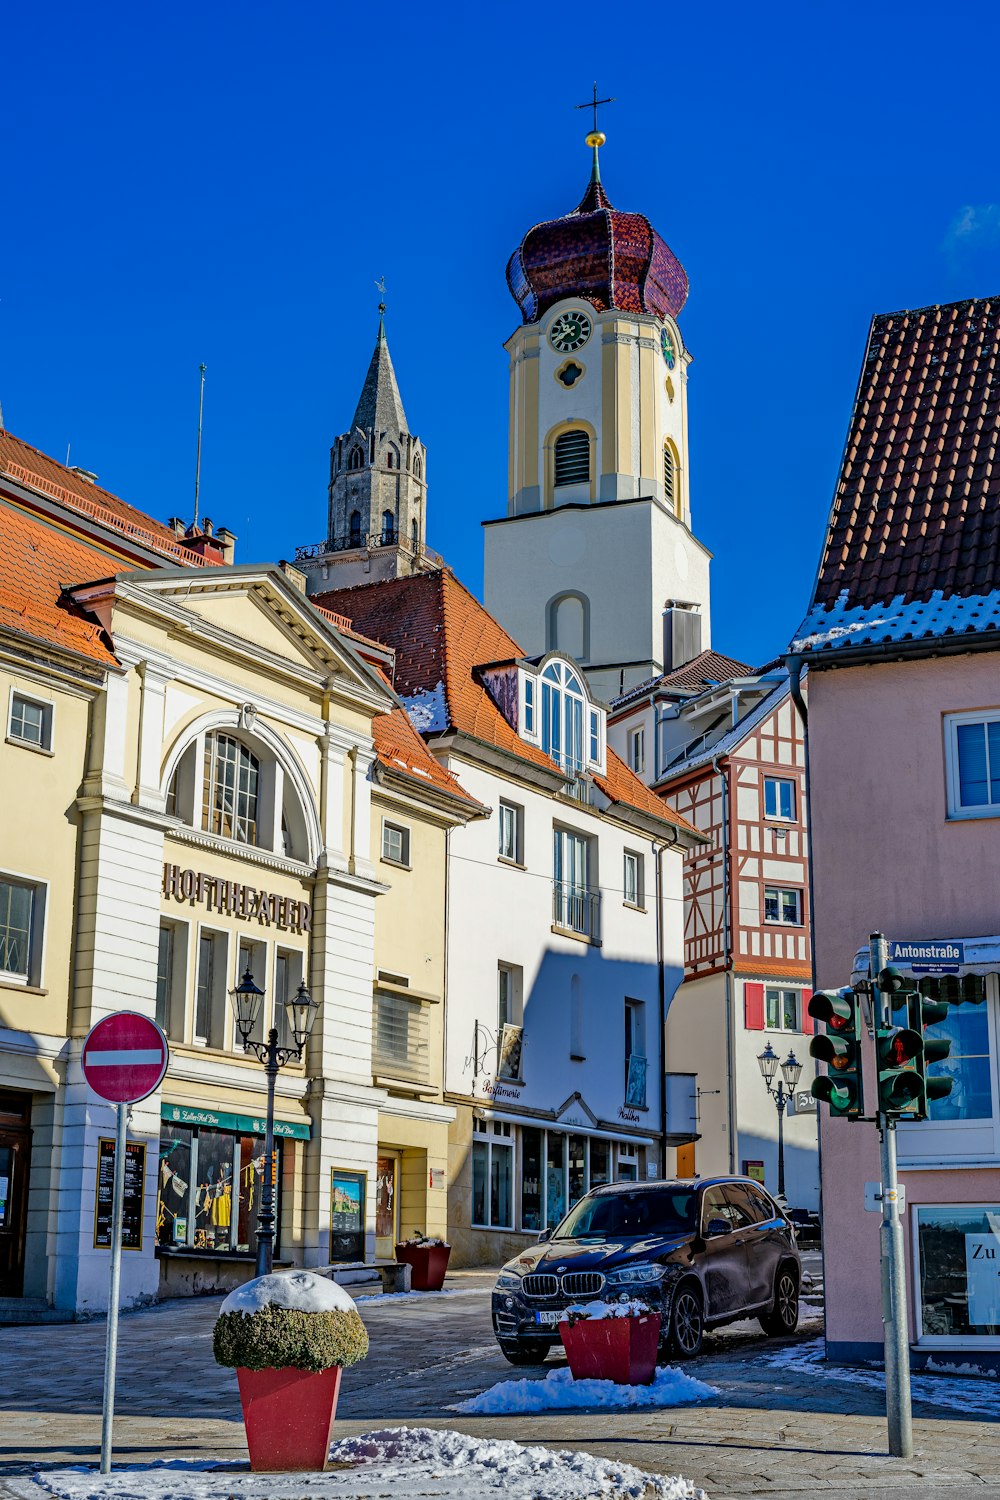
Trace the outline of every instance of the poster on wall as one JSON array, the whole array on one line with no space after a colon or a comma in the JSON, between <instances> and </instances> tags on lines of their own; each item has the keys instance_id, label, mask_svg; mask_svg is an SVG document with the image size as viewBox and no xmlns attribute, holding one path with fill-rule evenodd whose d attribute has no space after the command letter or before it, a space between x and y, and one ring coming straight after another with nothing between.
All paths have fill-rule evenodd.
<instances>
[{"instance_id":1,"label":"poster on wall","mask_svg":"<svg viewBox=\"0 0 1000 1500\"><path fill-rule=\"evenodd\" d=\"M365 1247L366 1173L332 1167L331 1172L331 1214L330 1255L331 1261L363 1261Z\"/></svg>"},{"instance_id":2,"label":"poster on wall","mask_svg":"<svg viewBox=\"0 0 1000 1500\"><path fill-rule=\"evenodd\" d=\"M965 1247L968 1300L968 1321L973 1325L1000 1326L1000 1237L992 1233L965 1234Z\"/></svg>"},{"instance_id":3,"label":"poster on wall","mask_svg":"<svg viewBox=\"0 0 1000 1500\"><path fill-rule=\"evenodd\" d=\"M124 1250L142 1250L143 1208L146 1144L142 1142L128 1141L126 1147L122 1244ZM101 1137L99 1145L94 1224L94 1248L110 1248L111 1242L115 1163L115 1139Z\"/></svg>"},{"instance_id":4,"label":"poster on wall","mask_svg":"<svg viewBox=\"0 0 1000 1500\"><path fill-rule=\"evenodd\" d=\"M519 1081L521 1078L521 1064L523 1037L523 1027L505 1023L502 1029L497 1070L497 1078Z\"/></svg>"},{"instance_id":5,"label":"poster on wall","mask_svg":"<svg viewBox=\"0 0 1000 1500\"><path fill-rule=\"evenodd\" d=\"M647 1061L646 1057L633 1053L628 1057L628 1065L627 1084L625 1102L626 1107L644 1109L646 1105L646 1091Z\"/></svg>"},{"instance_id":6,"label":"poster on wall","mask_svg":"<svg viewBox=\"0 0 1000 1500\"><path fill-rule=\"evenodd\" d=\"M764 1163L760 1160L744 1160L742 1164L742 1175L763 1185L765 1181Z\"/></svg>"}]
</instances>

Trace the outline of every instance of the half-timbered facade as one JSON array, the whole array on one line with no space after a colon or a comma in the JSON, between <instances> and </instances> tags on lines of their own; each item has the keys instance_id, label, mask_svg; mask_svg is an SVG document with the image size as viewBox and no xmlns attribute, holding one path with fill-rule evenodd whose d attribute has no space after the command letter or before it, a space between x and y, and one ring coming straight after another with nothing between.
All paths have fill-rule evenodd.
<instances>
[{"instance_id":1,"label":"half-timbered facade","mask_svg":"<svg viewBox=\"0 0 1000 1500\"><path fill-rule=\"evenodd\" d=\"M757 1056L769 1042L782 1061L791 1050L804 1068L790 1113L784 1121L786 1196L790 1204L812 1207L817 1201L816 1116L808 1091L812 1076L808 1048L811 959L804 750L800 725L784 671L749 672L719 680L719 657L706 652L685 667L615 704L609 736L636 757L635 730L642 723L656 750L646 770L650 781L671 807L710 839L685 854L685 975L668 1012L666 1044L667 1073L693 1076L699 1139L675 1153L678 1173L743 1171L777 1189L777 1111L761 1079Z\"/></svg>"}]
</instances>

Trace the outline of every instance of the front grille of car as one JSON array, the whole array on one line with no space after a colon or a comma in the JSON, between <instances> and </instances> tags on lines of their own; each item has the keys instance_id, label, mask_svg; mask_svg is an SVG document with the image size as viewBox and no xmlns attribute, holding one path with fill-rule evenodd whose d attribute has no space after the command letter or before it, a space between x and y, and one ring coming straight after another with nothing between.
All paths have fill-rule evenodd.
<instances>
[{"instance_id":1,"label":"front grille of car","mask_svg":"<svg viewBox=\"0 0 1000 1500\"><path fill-rule=\"evenodd\" d=\"M592 1272L572 1272L562 1276L562 1289L569 1296L586 1296L595 1295L603 1290L605 1283L605 1278L602 1273Z\"/></svg>"},{"instance_id":2,"label":"front grille of car","mask_svg":"<svg viewBox=\"0 0 1000 1500\"><path fill-rule=\"evenodd\" d=\"M524 1293L529 1296L542 1297L553 1297L557 1295L559 1290L559 1281L557 1276L553 1274L529 1274L524 1276L522 1284Z\"/></svg>"}]
</instances>

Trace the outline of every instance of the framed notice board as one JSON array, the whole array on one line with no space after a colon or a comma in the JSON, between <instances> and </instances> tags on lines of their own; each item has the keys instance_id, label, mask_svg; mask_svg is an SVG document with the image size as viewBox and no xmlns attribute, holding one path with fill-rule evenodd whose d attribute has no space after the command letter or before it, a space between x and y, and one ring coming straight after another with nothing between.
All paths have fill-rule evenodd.
<instances>
[{"instance_id":1,"label":"framed notice board","mask_svg":"<svg viewBox=\"0 0 1000 1500\"><path fill-rule=\"evenodd\" d=\"M142 1250L143 1210L146 1143L128 1141L126 1148L122 1250ZM115 1138L103 1138L99 1139L98 1168L95 1201L94 1248L110 1249L111 1243L115 1157Z\"/></svg>"},{"instance_id":2,"label":"framed notice board","mask_svg":"<svg viewBox=\"0 0 1000 1500\"><path fill-rule=\"evenodd\" d=\"M363 1173L334 1167L331 1171L331 1214L330 1261L364 1261L367 1175Z\"/></svg>"}]
</instances>

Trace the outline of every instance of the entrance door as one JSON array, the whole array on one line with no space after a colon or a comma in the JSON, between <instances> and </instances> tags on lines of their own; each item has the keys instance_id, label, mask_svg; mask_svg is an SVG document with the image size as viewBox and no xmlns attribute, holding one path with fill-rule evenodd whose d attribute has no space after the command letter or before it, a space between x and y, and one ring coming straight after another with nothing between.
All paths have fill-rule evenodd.
<instances>
[{"instance_id":1,"label":"entrance door","mask_svg":"<svg viewBox=\"0 0 1000 1500\"><path fill-rule=\"evenodd\" d=\"M23 1289L24 1241L30 1157L30 1095L0 1093L0 1296L20 1296Z\"/></svg>"},{"instance_id":2,"label":"entrance door","mask_svg":"<svg viewBox=\"0 0 1000 1500\"><path fill-rule=\"evenodd\" d=\"M395 1247L398 1237L399 1207L399 1156L395 1152L378 1155L377 1162L376 1210L376 1229L375 1250L377 1259L395 1260Z\"/></svg>"},{"instance_id":3,"label":"entrance door","mask_svg":"<svg viewBox=\"0 0 1000 1500\"><path fill-rule=\"evenodd\" d=\"M676 1177L681 1178L692 1178L695 1174L695 1142L689 1142L676 1147Z\"/></svg>"}]
</instances>

